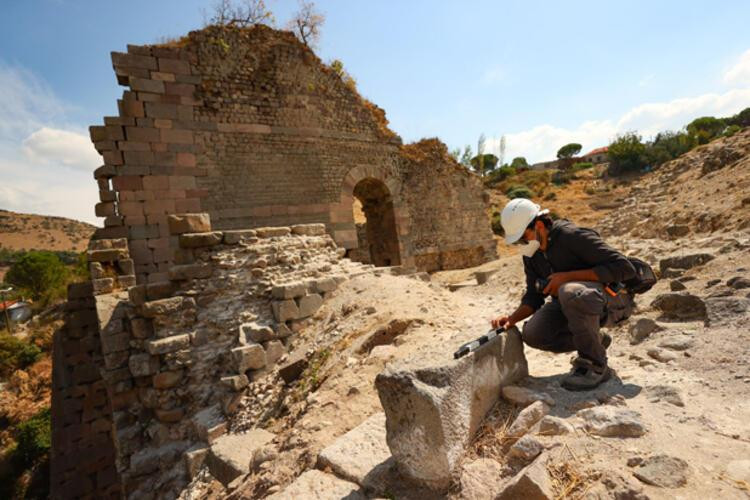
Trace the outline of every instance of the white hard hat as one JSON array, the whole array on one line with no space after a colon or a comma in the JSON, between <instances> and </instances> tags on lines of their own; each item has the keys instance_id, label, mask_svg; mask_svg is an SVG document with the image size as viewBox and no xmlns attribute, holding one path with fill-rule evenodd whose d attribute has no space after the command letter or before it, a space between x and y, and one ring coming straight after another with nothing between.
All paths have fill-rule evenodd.
<instances>
[{"instance_id":1,"label":"white hard hat","mask_svg":"<svg viewBox=\"0 0 750 500\"><path fill-rule=\"evenodd\" d=\"M504 208L501 214L501 224L504 230L506 243L511 244L519 240L528 226L537 216L547 214L548 210L542 210L540 206L528 199L522 198L517 198L510 201Z\"/></svg>"}]
</instances>

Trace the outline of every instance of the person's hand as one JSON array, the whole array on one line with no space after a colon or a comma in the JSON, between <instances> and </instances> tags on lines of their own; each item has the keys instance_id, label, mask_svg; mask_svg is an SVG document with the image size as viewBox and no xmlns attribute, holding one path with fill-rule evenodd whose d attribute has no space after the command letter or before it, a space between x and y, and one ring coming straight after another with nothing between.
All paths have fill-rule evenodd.
<instances>
[{"instance_id":1,"label":"person's hand","mask_svg":"<svg viewBox=\"0 0 750 500\"><path fill-rule=\"evenodd\" d=\"M559 287L568 281L566 277L566 273L554 273L548 276L549 282L543 291L543 294L557 296L558 294Z\"/></svg>"},{"instance_id":2,"label":"person's hand","mask_svg":"<svg viewBox=\"0 0 750 500\"><path fill-rule=\"evenodd\" d=\"M509 316L503 316L492 319L491 322L492 328L496 329L500 327L509 328L515 325L515 322L512 321Z\"/></svg>"}]
</instances>

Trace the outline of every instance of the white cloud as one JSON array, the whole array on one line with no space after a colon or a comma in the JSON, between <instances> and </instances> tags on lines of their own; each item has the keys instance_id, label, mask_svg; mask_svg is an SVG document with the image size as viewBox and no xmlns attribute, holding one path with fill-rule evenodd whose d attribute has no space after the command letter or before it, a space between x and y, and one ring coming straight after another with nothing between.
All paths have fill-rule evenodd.
<instances>
[{"instance_id":1,"label":"white cloud","mask_svg":"<svg viewBox=\"0 0 750 500\"><path fill-rule=\"evenodd\" d=\"M506 162L517 156L523 156L531 163L554 159L559 148L566 143L573 142L582 144L584 153L595 148L607 145L616 134L635 130L645 138L649 138L664 130L678 130L694 119L701 116L727 116L733 114L750 105L750 88L730 90L722 94L709 93L693 97L675 99L667 102L648 103L640 105L628 111L616 120L587 121L574 128L563 128L547 124L538 126L529 130L506 135ZM497 152L499 138L494 138L487 141L488 151Z\"/></svg>"},{"instance_id":2,"label":"white cloud","mask_svg":"<svg viewBox=\"0 0 750 500\"><path fill-rule=\"evenodd\" d=\"M732 85L750 85L750 48L740 56L740 57L737 63L725 72L723 79L724 83Z\"/></svg>"},{"instance_id":3,"label":"white cloud","mask_svg":"<svg viewBox=\"0 0 750 500\"><path fill-rule=\"evenodd\" d=\"M23 142L23 150L27 157L32 161L48 164L58 163L68 167L79 169L91 173L101 162L101 157L96 151L88 136L78 132L42 127L31 134Z\"/></svg>"},{"instance_id":4,"label":"white cloud","mask_svg":"<svg viewBox=\"0 0 750 500\"><path fill-rule=\"evenodd\" d=\"M63 124L65 113L73 108L57 98L45 83L26 69L8 66L0 61L0 151L0 208L21 212L68 217L100 224L94 213L94 205L98 200L96 185L91 173L102 161L82 128Z\"/></svg>"}]
</instances>

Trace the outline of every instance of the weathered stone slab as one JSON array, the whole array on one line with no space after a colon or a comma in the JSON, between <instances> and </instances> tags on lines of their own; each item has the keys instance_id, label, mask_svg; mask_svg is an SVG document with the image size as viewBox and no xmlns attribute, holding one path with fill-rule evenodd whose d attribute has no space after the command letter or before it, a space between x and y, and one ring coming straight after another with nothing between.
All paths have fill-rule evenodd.
<instances>
[{"instance_id":1,"label":"weathered stone slab","mask_svg":"<svg viewBox=\"0 0 750 500\"><path fill-rule=\"evenodd\" d=\"M358 485L338 478L332 475L313 469L305 472L286 488L282 491L268 497L269 500L296 500L305 499L328 500L364 500L368 497L360 492Z\"/></svg>"},{"instance_id":2,"label":"weathered stone slab","mask_svg":"<svg viewBox=\"0 0 750 500\"><path fill-rule=\"evenodd\" d=\"M322 469L329 467L337 476L356 483L367 489L381 492L385 485L383 480L392 463L391 454L386 441L385 413L377 413L368 418L361 424L337 439L330 445L321 451L318 457L317 466Z\"/></svg>"},{"instance_id":3,"label":"weathered stone slab","mask_svg":"<svg viewBox=\"0 0 750 500\"><path fill-rule=\"evenodd\" d=\"M288 236L291 232L291 228L282 226L280 227L268 227L256 228L255 230L258 237L265 238L284 236Z\"/></svg>"},{"instance_id":4,"label":"weathered stone slab","mask_svg":"<svg viewBox=\"0 0 750 500\"><path fill-rule=\"evenodd\" d=\"M224 244L231 245L237 244L244 239L251 238L256 236L256 230L230 230L223 232L223 240Z\"/></svg>"},{"instance_id":5,"label":"weathered stone slab","mask_svg":"<svg viewBox=\"0 0 750 500\"><path fill-rule=\"evenodd\" d=\"M226 486L234 479L240 475L248 473L254 453L274 438L274 434L262 429L253 429L243 434L228 434L219 438L212 444L207 459L210 474Z\"/></svg>"},{"instance_id":6,"label":"weathered stone slab","mask_svg":"<svg viewBox=\"0 0 750 500\"><path fill-rule=\"evenodd\" d=\"M238 347L231 350L236 366L238 373L243 373L249 369L259 369L266 366L266 354L262 346L258 344L254 344L246 346Z\"/></svg>"},{"instance_id":7,"label":"weathered stone slab","mask_svg":"<svg viewBox=\"0 0 750 500\"><path fill-rule=\"evenodd\" d=\"M703 264L714 259L713 255L705 253L698 253L689 255L668 257L659 261L661 274L668 269L689 269Z\"/></svg>"},{"instance_id":8,"label":"weathered stone slab","mask_svg":"<svg viewBox=\"0 0 750 500\"><path fill-rule=\"evenodd\" d=\"M194 214L175 214L167 216L168 227L171 235L178 235L186 233L199 233L208 232L211 230L211 226L209 214L205 213L196 213Z\"/></svg>"},{"instance_id":9,"label":"weathered stone slab","mask_svg":"<svg viewBox=\"0 0 750 500\"><path fill-rule=\"evenodd\" d=\"M271 289L272 297L279 299L289 299L304 296L307 291L307 285L304 283L299 281L290 283L275 285Z\"/></svg>"},{"instance_id":10,"label":"weathered stone slab","mask_svg":"<svg viewBox=\"0 0 750 500\"><path fill-rule=\"evenodd\" d=\"M206 232L204 233L187 233L179 235L179 243L182 248L194 248L212 246L221 243L223 237L221 232Z\"/></svg>"},{"instance_id":11,"label":"weathered stone slab","mask_svg":"<svg viewBox=\"0 0 750 500\"><path fill-rule=\"evenodd\" d=\"M496 498L498 500L515 500L519 499L530 500L551 500L555 497L552 480L546 467L548 456L544 453L533 462L522 470L510 480Z\"/></svg>"},{"instance_id":12,"label":"weathered stone slab","mask_svg":"<svg viewBox=\"0 0 750 500\"><path fill-rule=\"evenodd\" d=\"M529 374L519 330L514 328L487 343L474 352L457 360L452 360L449 353L439 360L414 360L413 365L389 366L376 377L376 386L386 415L387 442L400 471L415 481L429 487L441 489L449 484L453 470L486 414L499 399L502 387L515 382Z\"/></svg>"},{"instance_id":13,"label":"weathered stone slab","mask_svg":"<svg viewBox=\"0 0 750 500\"><path fill-rule=\"evenodd\" d=\"M326 234L325 224L319 223L314 223L312 224L300 224L291 226L291 232L296 235L317 236Z\"/></svg>"},{"instance_id":14,"label":"weathered stone slab","mask_svg":"<svg viewBox=\"0 0 750 500\"><path fill-rule=\"evenodd\" d=\"M285 299L287 300L272 301L272 310L275 320L281 323L299 318L299 308L293 299Z\"/></svg>"},{"instance_id":15,"label":"weathered stone slab","mask_svg":"<svg viewBox=\"0 0 750 500\"><path fill-rule=\"evenodd\" d=\"M182 334L163 338L156 340L151 340L146 342L146 349L148 353L153 355L174 352L189 346L190 342L190 336L187 334Z\"/></svg>"},{"instance_id":16,"label":"weathered stone slab","mask_svg":"<svg viewBox=\"0 0 750 500\"><path fill-rule=\"evenodd\" d=\"M211 276L213 268L211 264L207 263L196 263L194 264L174 265L169 270L169 276L171 280L179 281L179 280L202 279L208 278Z\"/></svg>"},{"instance_id":17,"label":"weathered stone slab","mask_svg":"<svg viewBox=\"0 0 750 500\"><path fill-rule=\"evenodd\" d=\"M308 317L312 315L322 306L323 302L322 297L318 294L313 293L305 296L299 299L299 317L302 318Z\"/></svg>"}]
</instances>

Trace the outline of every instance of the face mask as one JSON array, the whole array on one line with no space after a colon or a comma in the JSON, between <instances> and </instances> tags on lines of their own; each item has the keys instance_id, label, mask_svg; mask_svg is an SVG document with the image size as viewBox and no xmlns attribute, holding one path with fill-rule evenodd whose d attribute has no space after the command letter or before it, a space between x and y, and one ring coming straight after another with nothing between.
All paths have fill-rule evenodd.
<instances>
[{"instance_id":1,"label":"face mask","mask_svg":"<svg viewBox=\"0 0 750 500\"><path fill-rule=\"evenodd\" d=\"M520 246L520 253L524 256L529 258L533 256L536 251L540 248L540 242L537 240L533 240L524 245Z\"/></svg>"}]
</instances>

